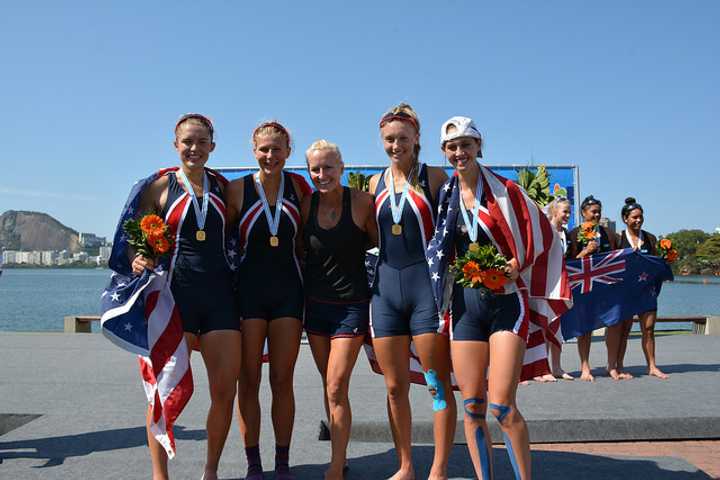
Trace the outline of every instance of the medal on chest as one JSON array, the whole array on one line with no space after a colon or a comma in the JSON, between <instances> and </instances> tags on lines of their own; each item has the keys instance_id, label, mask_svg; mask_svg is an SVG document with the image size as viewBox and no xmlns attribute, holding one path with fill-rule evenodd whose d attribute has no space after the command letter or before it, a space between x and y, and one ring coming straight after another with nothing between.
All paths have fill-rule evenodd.
<instances>
[{"instance_id":1,"label":"medal on chest","mask_svg":"<svg viewBox=\"0 0 720 480\"><path fill-rule=\"evenodd\" d=\"M202 205L200 205L194 190L189 180L182 169L178 170L178 175L183 183L187 192L191 197L192 202L198 228L195 235L195 239L199 242L204 242L206 239L206 233L204 229L207 217L209 198L209 182L207 174L203 173L203 186Z\"/></svg>"},{"instance_id":2,"label":"medal on chest","mask_svg":"<svg viewBox=\"0 0 720 480\"><path fill-rule=\"evenodd\" d=\"M258 194L259 194L270 232L269 245L274 248L279 246L278 232L282 213L282 205L284 193L284 175L282 172L281 175L280 182L276 198L275 210L274 215L271 212L269 204L263 187L259 177L259 173L253 174L253 176Z\"/></svg>"},{"instance_id":3,"label":"medal on chest","mask_svg":"<svg viewBox=\"0 0 720 480\"><path fill-rule=\"evenodd\" d=\"M468 249L472 252L478 251L480 246L478 242L479 210L482 194L482 178L479 172L474 197L474 202L471 209L472 221L470 219L463 199L462 188L460 185L459 198L460 208L470 242Z\"/></svg>"},{"instance_id":4,"label":"medal on chest","mask_svg":"<svg viewBox=\"0 0 720 480\"><path fill-rule=\"evenodd\" d=\"M395 184L392 169L389 169L389 175L390 179L389 184L389 193L391 213L393 220L393 224L391 228L391 232L394 236L398 236L402 235L402 227L401 223L403 209L409 193L409 185L406 179L399 201L396 204L395 191Z\"/></svg>"}]
</instances>

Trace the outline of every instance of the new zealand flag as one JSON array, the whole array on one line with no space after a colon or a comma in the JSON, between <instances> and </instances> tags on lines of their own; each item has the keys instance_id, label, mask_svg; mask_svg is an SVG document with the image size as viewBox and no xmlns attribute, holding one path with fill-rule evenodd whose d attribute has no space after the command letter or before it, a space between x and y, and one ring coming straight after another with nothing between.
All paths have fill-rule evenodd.
<instances>
[{"instance_id":1,"label":"new zealand flag","mask_svg":"<svg viewBox=\"0 0 720 480\"><path fill-rule=\"evenodd\" d=\"M561 317L562 336L565 340L579 336L598 328L614 325L635 315L657 309L657 297L660 293L662 282L673 279L673 275L669 266L663 259L639 253L631 249L626 249L607 252L567 262L568 279L573 293L573 307Z\"/></svg>"}]
</instances>

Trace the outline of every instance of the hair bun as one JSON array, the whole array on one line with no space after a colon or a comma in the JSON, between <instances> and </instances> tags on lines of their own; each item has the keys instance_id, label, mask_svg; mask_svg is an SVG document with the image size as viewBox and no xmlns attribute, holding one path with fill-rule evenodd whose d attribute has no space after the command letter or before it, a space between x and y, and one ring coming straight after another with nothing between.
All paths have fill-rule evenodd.
<instances>
[{"instance_id":1,"label":"hair bun","mask_svg":"<svg viewBox=\"0 0 720 480\"><path fill-rule=\"evenodd\" d=\"M637 203L636 199L633 197L627 197L625 200L625 204L628 205L632 205Z\"/></svg>"}]
</instances>

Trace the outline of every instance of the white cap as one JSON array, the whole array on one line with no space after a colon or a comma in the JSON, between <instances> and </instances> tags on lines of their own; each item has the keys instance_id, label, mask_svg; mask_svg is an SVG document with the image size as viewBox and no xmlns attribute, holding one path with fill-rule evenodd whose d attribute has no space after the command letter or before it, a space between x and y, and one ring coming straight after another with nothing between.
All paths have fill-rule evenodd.
<instances>
[{"instance_id":1,"label":"white cap","mask_svg":"<svg viewBox=\"0 0 720 480\"><path fill-rule=\"evenodd\" d=\"M458 116L452 117L443 124L441 128L441 145L443 145L447 142L462 137L470 137L482 140L481 134L476 127L472 119L468 117ZM453 125L455 128L452 132L448 133L448 128Z\"/></svg>"}]
</instances>

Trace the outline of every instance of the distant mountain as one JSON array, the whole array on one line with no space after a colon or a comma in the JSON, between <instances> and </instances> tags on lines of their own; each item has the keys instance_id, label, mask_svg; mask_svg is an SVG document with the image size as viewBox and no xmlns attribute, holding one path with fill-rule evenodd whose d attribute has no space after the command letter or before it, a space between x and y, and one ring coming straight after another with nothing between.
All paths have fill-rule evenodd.
<instances>
[{"instance_id":1,"label":"distant mountain","mask_svg":"<svg viewBox=\"0 0 720 480\"><path fill-rule=\"evenodd\" d=\"M79 252L80 248L78 232L66 226L47 214L38 212L9 210L0 215L0 249L33 251L31 250L67 250L72 253Z\"/></svg>"}]
</instances>

